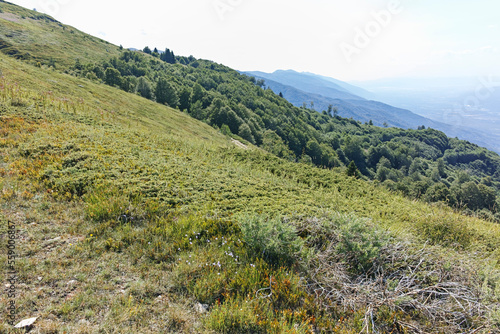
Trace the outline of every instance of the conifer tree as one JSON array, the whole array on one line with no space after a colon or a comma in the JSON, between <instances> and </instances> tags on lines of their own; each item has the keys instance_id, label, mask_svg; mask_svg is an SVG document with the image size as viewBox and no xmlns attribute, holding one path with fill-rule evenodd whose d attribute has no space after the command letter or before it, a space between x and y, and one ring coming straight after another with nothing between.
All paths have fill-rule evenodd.
<instances>
[{"instance_id":1,"label":"conifer tree","mask_svg":"<svg viewBox=\"0 0 500 334\"><path fill-rule=\"evenodd\" d=\"M347 175L353 177L358 178L361 176L359 171L354 161L351 161L348 167L347 171Z\"/></svg>"}]
</instances>

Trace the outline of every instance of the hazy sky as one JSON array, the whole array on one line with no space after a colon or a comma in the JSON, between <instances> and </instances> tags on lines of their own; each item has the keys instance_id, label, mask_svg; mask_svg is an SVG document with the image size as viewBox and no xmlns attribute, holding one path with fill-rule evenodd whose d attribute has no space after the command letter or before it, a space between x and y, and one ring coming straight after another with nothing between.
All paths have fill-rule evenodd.
<instances>
[{"instance_id":1,"label":"hazy sky","mask_svg":"<svg viewBox=\"0 0 500 334\"><path fill-rule=\"evenodd\" d=\"M146 46L172 49L176 54L213 60L239 70L258 70L269 72L279 69L289 69L312 72L345 80L364 80L393 77L438 76L480 76L500 74L500 1L496 0L265 0L167 0L160 1L46 0L9 0L14 3L52 15L58 20L118 45L139 48Z\"/></svg>"}]
</instances>

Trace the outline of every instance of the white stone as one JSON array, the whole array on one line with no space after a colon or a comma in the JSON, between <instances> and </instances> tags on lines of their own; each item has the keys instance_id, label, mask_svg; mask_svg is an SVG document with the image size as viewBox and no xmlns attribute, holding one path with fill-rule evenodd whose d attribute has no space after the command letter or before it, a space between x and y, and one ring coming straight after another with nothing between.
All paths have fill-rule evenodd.
<instances>
[{"instance_id":1,"label":"white stone","mask_svg":"<svg viewBox=\"0 0 500 334\"><path fill-rule=\"evenodd\" d=\"M20 322L16 325L13 327L17 328L31 327L34 323L38 318L39 317L33 317L35 318L26 319Z\"/></svg>"}]
</instances>

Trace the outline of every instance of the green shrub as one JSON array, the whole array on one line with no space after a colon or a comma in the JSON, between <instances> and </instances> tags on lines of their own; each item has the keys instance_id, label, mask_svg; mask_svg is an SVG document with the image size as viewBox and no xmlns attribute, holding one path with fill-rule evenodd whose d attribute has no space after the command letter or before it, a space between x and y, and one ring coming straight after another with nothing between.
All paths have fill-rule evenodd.
<instances>
[{"instance_id":1,"label":"green shrub","mask_svg":"<svg viewBox=\"0 0 500 334\"><path fill-rule=\"evenodd\" d=\"M295 228L287 222L283 221L280 217L270 217L263 215L256 215L254 216L243 216L239 221L244 240L250 250L250 254L257 258L262 258L271 264L282 264L291 265L299 258L304 249L304 241L298 236Z\"/></svg>"},{"instance_id":2,"label":"green shrub","mask_svg":"<svg viewBox=\"0 0 500 334\"><path fill-rule=\"evenodd\" d=\"M226 136L231 136L231 134L232 134L228 125L224 124L223 124L220 129L221 133L225 135Z\"/></svg>"},{"instance_id":3,"label":"green shrub","mask_svg":"<svg viewBox=\"0 0 500 334\"><path fill-rule=\"evenodd\" d=\"M381 249L386 242L385 237L382 233L369 224L369 220L346 216L339 215L336 222L339 227L340 236L337 248L338 253L345 257L351 270L355 272L365 272L369 270L379 255Z\"/></svg>"},{"instance_id":4,"label":"green shrub","mask_svg":"<svg viewBox=\"0 0 500 334\"><path fill-rule=\"evenodd\" d=\"M343 261L352 274L364 274L372 267L374 262L379 257L381 249L388 243L389 239L388 234L384 233L377 229L366 219L361 219L354 216L338 213L327 213L324 217L300 219L296 223L302 237L307 238L307 246L311 248L311 252L314 251L329 257L329 261Z\"/></svg>"}]
</instances>

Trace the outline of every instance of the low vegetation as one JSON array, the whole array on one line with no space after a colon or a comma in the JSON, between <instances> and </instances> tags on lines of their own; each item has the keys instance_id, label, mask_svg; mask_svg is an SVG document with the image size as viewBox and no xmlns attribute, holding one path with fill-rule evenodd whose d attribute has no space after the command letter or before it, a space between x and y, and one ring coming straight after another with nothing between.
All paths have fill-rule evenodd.
<instances>
[{"instance_id":1,"label":"low vegetation","mask_svg":"<svg viewBox=\"0 0 500 334\"><path fill-rule=\"evenodd\" d=\"M319 333L400 332L487 333L500 331L500 247L500 225L473 217L465 217L443 204L426 204L361 178L347 177L345 167L319 168L309 163L292 161L288 145L276 146L284 156L280 157L259 148L240 137L247 149L234 145L226 126L219 130L180 111L88 78L70 75L48 66L31 64L0 53L0 223L0 240L5 241L8 221L15 224L18 231L16 300L18 320L38 316L34 329L40 333L150 333L167 332L214 333ZM0 281L5 285L7 253L4 247L0 248ZM3 291L0 295L0 309L5 310L10 300ZM24 332L2 322L1 332ZM262 144L277 139L265 129ZM351 122L333 117L332 122Z\"/></svg>"},{"instance_id":2,"label":"low vegetation","mask_svg":"<svg viewBox=\"0 0 500 334\"><path fill-rule=\"evenodd\" d=\"M243 75L222 65L192 57L177 57L177 65L161 60L162 56L155 52L151 55L125 51L119 56L100 63L81 64L80 60L67 72L74 75L81 76L108 84L184 111L190 115L230 134L238 135L248 141L280 157L327 168L350 166L360 171L350 173L377 181L390 189L401 192L408 197L433 202L443 202L466 213L494 221L500 222L498 193L500 189L500 157L495 153L461 140L448 138L441 132L423 127L416 130L376 127L369 123L365 124L336 116L334 108L322 113L304 108L298 109L266 88L264 83Z\"/></svg>"}]
</instances>

